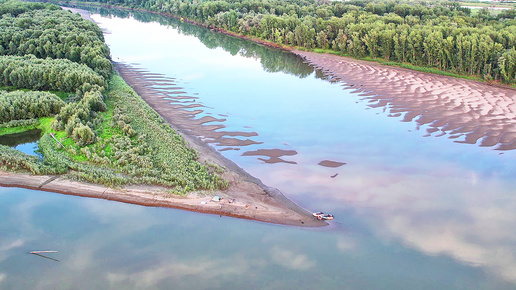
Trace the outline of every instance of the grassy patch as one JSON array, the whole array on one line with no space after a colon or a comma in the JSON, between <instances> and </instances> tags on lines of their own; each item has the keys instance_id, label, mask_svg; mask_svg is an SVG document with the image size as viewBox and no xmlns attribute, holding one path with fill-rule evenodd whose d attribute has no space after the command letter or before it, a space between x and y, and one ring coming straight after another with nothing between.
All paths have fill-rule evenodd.
<instances>
[{"instance_id":1,"label":"grassy patch","mask_svg":"<svg viewBox=\"0 0 516 290\"><path fill-rule=\"evenodd\" d=\"M20 133L34 129L38 128L37 127L37 124L33 124L28 126L23 126L8 128L0 128L0 136L4 135L8 135L13 134Z\"/></svg>"}]
</instances>

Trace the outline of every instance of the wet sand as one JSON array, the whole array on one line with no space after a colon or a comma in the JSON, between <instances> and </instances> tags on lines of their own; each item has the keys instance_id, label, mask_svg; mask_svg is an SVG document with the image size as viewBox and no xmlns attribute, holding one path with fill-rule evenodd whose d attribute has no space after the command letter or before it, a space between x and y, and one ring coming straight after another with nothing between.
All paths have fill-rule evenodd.
<instances>
[{"instance_id":1,"label":"wet sand","mask_svg":"<svg viewBox=\"0 0 516 290\"><path fill-rule=\"evenodd\" d=\"M492 146L499 150L509 150L516 149L516 89L493 86L485 83L425 73L332 55L298 51L292 52L304 58L306 62L321 70L334 81L342 82L344 88L360 94L370 107L377 108L384 108L390 117L400 117L405 122L414 121L417 125L416 130L424 126L426 130L426 136L447 136L455 142Z\"/></svg>"},{"instance_id":2,"label":"wet sand","mask_svg":"<svg viewBox=\"0 0 516 290\"><path fill-rule=\"evenodd\" d=\"M7 187L16 187L85 197L98 198L146 206L167 207L205 213L286 225L305 227L319 227L327 225L326 222L317 220L308 212L293 203L285 197L276 189L267 187L255 180L246 180L245 174L241 175L237 172L229 172L225 173L231 180L229 189L221 192L194 192L185 197L169 194L166 188L155 186L128 186L118 189L111 188L96 184L73 181L60 176L35 175L24 173L16 173L0 171L0 186ZM220 202L215 202L211 200L215 194L223 198Z\"/></svg>"}]
</instances>

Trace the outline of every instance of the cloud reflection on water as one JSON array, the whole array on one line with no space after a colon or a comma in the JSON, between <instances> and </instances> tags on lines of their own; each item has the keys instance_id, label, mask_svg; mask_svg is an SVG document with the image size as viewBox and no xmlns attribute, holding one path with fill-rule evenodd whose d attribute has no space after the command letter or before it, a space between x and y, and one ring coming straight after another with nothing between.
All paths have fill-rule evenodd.
<instances>
[{"instance_id":1,"label":"cloud reflection on water","mask_svg":"<svg viewBox=\"0 0 516 290\"><path fill-rule=\"evenodd\" d=\"M408 247L432 256L439 255L449 256L466 265L482 268L510 282L516 282L516 231L516 197L510 180L498 178L503 170L482 173L477 170L465 168L455 163L442 161L435 159L417 170L394 164L390 167L358 164L349 164L342 168L337 178L331 180L326 169L321 169L314 166L305 166L301 169L290 166L278 165L272 170L266 166L256 166L252 169L253 173L263 177L264 182L275 182L274 186L288 189L287 193L295 200L297 195L305 195L301 201L336 214L338 222L350 218L344 213L347 208L352 208L358 216L368 224L376 236L387 241L399 241ZM354 247L353 242L344 241L337 243L337 248L343 250Z\"/></svg>"}]
</instances>

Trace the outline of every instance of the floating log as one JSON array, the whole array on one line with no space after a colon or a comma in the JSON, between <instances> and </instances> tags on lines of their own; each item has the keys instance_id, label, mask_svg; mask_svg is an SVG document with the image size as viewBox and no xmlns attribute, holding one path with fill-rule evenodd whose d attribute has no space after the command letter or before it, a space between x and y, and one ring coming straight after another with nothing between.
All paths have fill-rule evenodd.
<instances>
[{"instance_id":1,"label":"floating log","mask_svg":"<svg viewBox=\"0 0 516 290\"><path fill-rule=\"evenodd\" d=\"M34 254L49 253L56 253L59 251L31 251L30 254Z\"/></svg>"}]
</instances>

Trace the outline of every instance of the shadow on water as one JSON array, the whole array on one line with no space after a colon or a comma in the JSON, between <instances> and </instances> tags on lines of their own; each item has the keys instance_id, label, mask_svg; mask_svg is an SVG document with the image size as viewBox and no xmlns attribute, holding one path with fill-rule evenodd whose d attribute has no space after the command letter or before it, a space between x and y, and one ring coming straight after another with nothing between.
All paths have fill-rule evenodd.
<instances>
[{"instance_id":1,"label":"shadow on water","mask_svg":"<svg viewBox=\"0 0 516 290\"><path fill-rule=\"evenodd\" d=\"M11 134L0 136L0 144L8 146L30 155L35 155L33 156L39 155L35 152L38 148L37 143L41 137L42 130L38 129L31 130L19 133Z\"/></svg>"}]
</instances>

